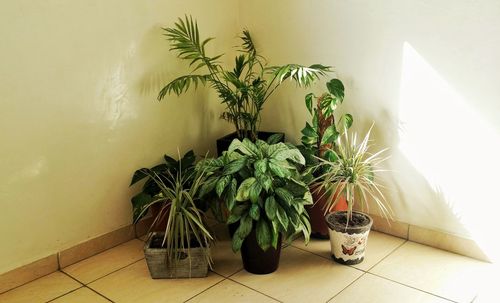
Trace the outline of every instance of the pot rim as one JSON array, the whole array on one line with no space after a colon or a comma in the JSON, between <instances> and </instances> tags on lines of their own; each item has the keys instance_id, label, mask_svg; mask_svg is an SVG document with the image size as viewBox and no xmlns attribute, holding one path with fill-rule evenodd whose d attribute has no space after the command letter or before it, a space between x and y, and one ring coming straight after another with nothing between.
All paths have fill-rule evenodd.
<instances>
[{"instance_id":1,"label":"pot rim","mask_svg":"<svg viewBox=\"0 0 500 303\"><path fill-rule=\"evenodd\" d=\"M334 230L352 231L356 230L365 229L365 228L370 229L373 223L373 221L372 217L365 213L357 211L352 211L352 213L369 219L369 222L367 224L359 226L346 226L345 224L341 224L335 221L334 222L330 222L329 218L334 217L340 214L346 215L347 211L335 211L329 213L325 216L325 220L329 228L329 229Z\"/></svg>"}]
</instances>

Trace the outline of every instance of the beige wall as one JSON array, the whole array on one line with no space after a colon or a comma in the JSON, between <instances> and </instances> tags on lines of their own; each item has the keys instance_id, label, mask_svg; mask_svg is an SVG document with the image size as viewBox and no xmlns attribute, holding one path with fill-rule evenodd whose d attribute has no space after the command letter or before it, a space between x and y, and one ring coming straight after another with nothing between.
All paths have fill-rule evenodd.
<instances>
[{"instance_id":1,"label":"beige wall","mask_svg":"<svg viewBox=\"0 0 500 303\"><path fill-rule=\"evenodd\" d=\"M392 172L385 175L388 198L394 209L397 220L425 227L473 238L489 251L496 250L491 240L496 237L491 223L497 221L494 211L500 201L497 194L500 146L500 94L498 83L500 68L498 56L500 52L500 3L494 0L472 1L435 0L375 1L326 0L310 1L258 1L241 1L240 8L241 23L251 29L270 61L277 63L293 62L314 63L318 62L334 66L338 75L347 85L345 109L354 115L356 128L366 130L374 121L376 145L389 147L392 156L387 165ZM276 96L267 106L264 117L263 129L285 129L288 137L297 140L307 115L303 105L304 92L291 87Z\"/></svg>"},{"instance_id":2,"label":"beige wall","mask_svg":"<svg viewBox=\"0 0 500 303\"><path fill-rule=\"evenodd\" d=\"M183 152L192 147L200 154L215 148L214 139L229 131L229 126L218 121L219 110L217 98L202 91L160 103L154 101L160 86L180 73L184 67L168 50L169 46L162 36L161 27L172 25L176 18L187 13L198 17L202 35L217 37L209 50L218 53L230 50L234 44L237 14L226 13L221 15L220 11L237 12L235 1L122 1L21 1L3 1L0 5L0 29L2 40L0 50L0 166L2 170L0 181L0 237L2 241L0 252L0 273L131 223L131 207L129 201L132 191L128 189L131 175L135 169L157 163L163 153L176 153L177 147Z\"/></svg>"},{"instance_id":3,"label":"beige wall","mask_svg":"<svg viewBox=\"0 0 500 303\"><path fill-rule=\"evenodd\" d=\"M497 1L409 1L286 0L220 1L95 1L76 2L52 1L3 1L0 11L2 46L0 50L0 165L2 172L0 182L0 235L3 243L0 252L0 273L131 223L129 179L134 169L156 163L163 153L174 153L178 147L182 152L192 147L200 154L214 149L214 139L229 131L231 127L218 120L220 109L215 95L201 91L160 104L154 100L161 85L185 69L171 54L159 28L172 24L176 17L187 13L198 17L203 35L217 37L211 51L222 52L235 45L236 33L243 27L250 29L270 63L322 63L332 65L348 87L345 109L354 114L357 129L365 130L374 120L377 144L391 147L392 157L387 166L393 171L386 175L389 198L399 220L460 235L490 237L483 224L475 221L481 214L494 223L492 207L500 202L494 190L500 165L496 155L499 141L500 115L498 83L500 72L497 56L500 50L500 8ZM289 139L296 142L307 115L303 105L304 91L288 85L265 106L262 129L285 131Z\"/></svg>"}]
</instances>

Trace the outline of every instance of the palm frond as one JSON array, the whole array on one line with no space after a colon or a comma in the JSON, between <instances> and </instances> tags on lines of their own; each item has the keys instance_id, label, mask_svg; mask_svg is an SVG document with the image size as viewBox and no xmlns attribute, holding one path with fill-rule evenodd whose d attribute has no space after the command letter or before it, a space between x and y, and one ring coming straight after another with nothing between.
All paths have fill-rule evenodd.
<instances>
[{"instance_id":1,"label":"palm frond","mask_svg":"<svg viewBox=\"0 0 500 303\"><path fill-rule=\"evenodd\" d=\"M193 85L196 89L199 84L205 85L206 82L211 80L210 75L186 75L177 78L173 80L160 90L158 97L158 100L162 100L166 95L174 93L178 96L185 92Z\"/></svg>"},{"instance_id":2,"label":"palm frond","mask_svg":"<svg viewBox=\"0 0 500 303\"><path fill-rule=\"evenodd\" d=\"M278 83L281 83L286 80L290 79L297 83L300 86L308 87L316 80L321 76L325 76L329 72L331 71L331 67L318 64L315 64L308 67L302 65L296 64L288 64L281 66L275 66L268 68L268 72L277 79Z\"/></svg>"}]
</instances>

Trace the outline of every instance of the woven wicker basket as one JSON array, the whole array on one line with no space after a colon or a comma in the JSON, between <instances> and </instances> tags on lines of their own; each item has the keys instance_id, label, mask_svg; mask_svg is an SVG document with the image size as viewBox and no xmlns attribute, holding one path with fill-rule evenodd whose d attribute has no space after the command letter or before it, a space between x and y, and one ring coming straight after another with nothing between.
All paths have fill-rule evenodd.
<instances>
[{"instance_id":1,"label":"woven wicker basket","mask_svg":"<svg viewBox=\"0 0 500 303\"><path fill-rule=\"evenodd\" d=\"M153 232L153 233L149 235L148 240L144 247L145 256L151 277L154 279L168 278L166 279L185 278L195 278L206 277L208 274L208 262L203 249L199 247L190 248L190 258L188 258L187 249L182 251L183 255L179 261L174 264L168 262L167 251L165 248L151 248L150 246L153 238L159 236L163 238L164 233Z\"/></svg>"}]
</instances>

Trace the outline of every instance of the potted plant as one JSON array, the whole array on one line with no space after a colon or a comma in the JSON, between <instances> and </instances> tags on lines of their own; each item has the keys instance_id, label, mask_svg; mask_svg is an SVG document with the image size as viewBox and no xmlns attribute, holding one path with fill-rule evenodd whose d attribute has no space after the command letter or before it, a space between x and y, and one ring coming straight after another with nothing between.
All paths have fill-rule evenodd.
<instances>
[{"instance_id":1,"label":"potted plant","mask_svg":"<svg viewBox=\"0 0 500 303\"><path fill-rule=\"evenodd\" d=\"M162 205L162 210L154 217L154 222L165 221L163 232L155 232L149 233L144 249L147 264L152 278L170 278L203 277L207 276L209 266L211 266L210 247L214 239L206 226L204 213L200 208L200 201L199 194L206 178L205 172L193 169L182 169L182 159L174 175L169 169L158 172L153 169L144 168L139 171L142 176L149 177L148 181L153 182L159 190L150 200L138 206L138 219L150 208L157 204Z\"/></svg>"},{"instance_id":2,"label":"potted plant","mask_svg":"<svg viewBox=\"0 0 500 303\"><path fill-rule=\"evenodd\" d=\"M229 148L223 155L216 159L207 159L203 166L209 175L202 191L203 193L215 192L219 202L225 205L221 208L227 209L229 215L226 223L232 227L232 248L234 252L240 251L245 269L249 272L257 274L265 274L273 272L278 268L282 239L287 240L299 233L303 234L308 243L310 232L310 225L308 216L304 206L312 203L311 195L307 186L297 169L297 164L304 164L305 160L298 149L292 145L281 143L275 143L272 136L268 142L258 140L254 143L246 138L241 141L235 138Z\"/></svg>"},{"instance_id":3,"label":"potted plant","mask_svg":"<svg viewBox=\"0 0 500 303\"><path fill-rule=\"evenodd\" d=\"M299 148L305 157L307 166L316 168L312 173L316 176L320 175L328 166L318 166L319 161L318 158L325 159L334 162L336 159L336 155L333 151L337 151L338 147L336 142L340 134L339 129L349 129L353 122L353 118L351 114L344 114L336 121L334 114L338 106L343 103L344 97L344 86L341 80L335 78L326 83L327 92L325 92L319 96L309 93L305 98L306 107L309 113L312 117L312 124L307 123L302 130L302 136L301 140L302 144ZM336 200L337 192L327 192L315 182L311 186L314 204L306 207L311 219L311 236L317 238L328 239L328 227L324 218L324 212L328 205L329 210L346 210L347 206L345 198L341 195ZM333 201L337 201L334 203L329 203L328 200Z\"/></svg>"},{"instance_id":4,"label":"potted plant","mask_svg":"<svg viewBox=\"0 0 500 303\"><path fill-rule=\"evenodd\" d=\"M235 57L235 64L233 68L226 68L217 60L223 55L210 56L205 53L205 45L214 38L201 39L199 33L197 22L187 16L183 19L179 18L172 28L164 28L165 35L171 44L171 50L175 51L180 59L189 60L191 69L190 73L179 77L171 81L159 92L158 100L162 100L167 94L173 94L180 95L192 87L196 88L199 84L208 85L216 90L221 101L226 107L221 117L234 125L236 132L228 137L224 138L228 145L235 138L249 138L254 142L257 138L266 139L270 134L259 135L258 130L261 118L261 112L266 101L286 79L290 79L300 86L308 86L318 78L330 71L330 67L316 64L307 67L299 64L287 64L280 66L268 66L265 58L260 55L256 48L249 31L245 29L240 37L241 43L240 54ZM219 154L228 147L218 142L218 150Z\"/></svg>"},{"instance_id":5,"label":"potted plant","mask_svg":"<svg viewBox=\"0 0 500 303\"><path fill-rule=\"evenodd\" d=\"M166 218L166 207L165 203L157 203L151 204L161 192L161 189L153 179L149 177L147 170L143 168L135 171L132 177L130 187L142 180L146 179L140 192L139 192L131 198L131 202L133 210L133 221L137 222L148 212L145 210L149 209L154 220L148 231L161 231L165 229L166 225L165 216ZM193 180L194 175L192 172L195 167L196 157L192 149L184 154L180 160L176 160L172 157L165 154L163 158L165 162L154 166L148 170L155 172L157 176L165 182L172 176L176 176L180 174L183 176L188 176L192 179L187 180L186 186L189 187Z\"/></svg>"},{"instance_id":6,"label":"potted plant","mask_svg":"<svg viewBox=\"0 0 500 303\"><path fill-rule=\"evenodd\" d=\"M348 207L347 211L337 211L327 213L325 219L328 225L333 259L341 264L357 264L363 261L368 235L373 221L370 216L362 212L353 211L354 203L361 203L361 209L368 208L368 200L373 200L384 216L390 217L392 211L387 204L381 189L382 185L375 180L375 173L382 171L379 166L386 158L382 156L386 148L373 154L368 151L371 128L363 139L359 143L356 133L349 137L346 131L339 139L337 151L331 150L335 157L335 161L320 159L320 165L328 167L319 178L320 187L328 191L342 194L346 199ZM330 205L335 203L335 200L329 200L327 207L327 212ZM340 195L336 197L337 201Z\"/></svg>"}]
</instances>

